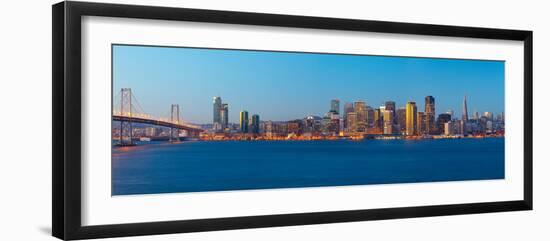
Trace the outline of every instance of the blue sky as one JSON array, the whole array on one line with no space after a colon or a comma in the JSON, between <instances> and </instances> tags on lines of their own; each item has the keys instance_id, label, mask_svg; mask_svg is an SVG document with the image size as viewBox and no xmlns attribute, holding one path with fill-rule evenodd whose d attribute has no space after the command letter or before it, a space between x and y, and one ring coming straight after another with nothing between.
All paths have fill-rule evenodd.
<instances>
[{"instance_id":1,"label":"blue sky","mask_svg":"<svg viewBox=\"0 0 550 241\"><path fill-rule=\"evenodd\" d=\"M504 111L504 61L456 60L448 59L322 54L183 48L113 45L113 95L122 88L130 88L147 114L162 117L169 117L171 104L180 104L181 119L193 123L212 123L212 96L221 96L223 102L229 104L229 122L238 122L238 112L244 109L253 114L259 114L262 120L288 120L313 115L321 116L330 109L330 99L340 99L342 109L345 103L361 100L376 108L388 100L394 100L399 108L409 101L416 101L420 111L424 111L424 97L428 95L435 96L437 114L454 109L455 117L460 116L463 97L467 94L470 116L476 110L481 113L487 111L498 113Z\"/></svg>"}]
</instances>

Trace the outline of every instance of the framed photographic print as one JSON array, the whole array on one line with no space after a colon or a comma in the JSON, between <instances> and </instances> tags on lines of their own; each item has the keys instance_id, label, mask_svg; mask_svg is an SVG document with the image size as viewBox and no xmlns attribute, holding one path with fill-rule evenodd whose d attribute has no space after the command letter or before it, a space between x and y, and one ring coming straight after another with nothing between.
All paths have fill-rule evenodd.
<instances>
[{"instance_id":1,"label":"framed photographic print","mask_svg":"<svg viewBox=\"0 0 550 241\"><path fill-rule=\"evenodd\" d=\"M78 239L281 226L525 210L532 210L532 31L527 31L222 11L65 1L53 6L53 235L62 239Z\"/></svg>"}]
</instances>

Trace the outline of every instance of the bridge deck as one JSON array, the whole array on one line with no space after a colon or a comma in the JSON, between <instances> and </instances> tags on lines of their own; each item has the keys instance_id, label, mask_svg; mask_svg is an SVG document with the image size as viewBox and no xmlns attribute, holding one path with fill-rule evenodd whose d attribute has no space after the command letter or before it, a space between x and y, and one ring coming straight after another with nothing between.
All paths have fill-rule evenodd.
<instances>
[{"instance_id":1,"label":"bridge deck","mask_svg":"<svg viewBox=\"0 0 550 241\"><path fill-rule=\"evenodd\" d=\"M137 123L141 123L154 125L180 129L188 131L200 132L204 131L204 130L198 127L193 126L185 124L177 124L169 122L158 120L150 119L139 117L132 117L117 115L113 115L112 118L113 121L125 121Z\"/></svg>"}]
</instances>

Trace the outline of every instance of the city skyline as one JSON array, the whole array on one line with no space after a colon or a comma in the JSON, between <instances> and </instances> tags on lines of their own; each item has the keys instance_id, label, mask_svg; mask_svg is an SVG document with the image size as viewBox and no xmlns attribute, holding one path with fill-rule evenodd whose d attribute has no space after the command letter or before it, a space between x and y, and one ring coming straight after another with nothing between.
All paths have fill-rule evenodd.
<instances>
[{"instance_id":1,"label":"city skyline","mask_svg":"<svg viewBox=\"0 0 550 241\"><path fill-rule=\"evenodd\" d=\"M229 109L228 123L239 123L239 111L245 110L253 114L259 114L262 120L284 121L303 118L308 115L323 116L333 105L329 100L338 99L340 112L347 102L364 101L366 106L377 108L387 101L394 101L396 108L405 107L408 101L414 101L423 108L424 97L430 95L436 98L435 116L453 109L456 119L460 114L463 96L467 94L470 116L475 111L482 113L488 111L497 114L504 111L504 63L499 61L457 60L442 59L331 54L291 53L252 51L154 47L124 46L113 46L113 85L114 89L131 86L142 102L142 107L150 114L164 116L167 104L180 103L182 120L192 123L203 124L212 123L212 96L222 96L225 107ZM182 88L167 88L171 84Z\"/></svg>"}]
</instances>

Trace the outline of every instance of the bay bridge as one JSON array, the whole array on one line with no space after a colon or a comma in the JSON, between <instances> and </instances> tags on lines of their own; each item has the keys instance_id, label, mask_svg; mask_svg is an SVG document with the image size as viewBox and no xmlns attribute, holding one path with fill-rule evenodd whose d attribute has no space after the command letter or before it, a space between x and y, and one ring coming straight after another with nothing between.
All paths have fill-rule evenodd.
<instances>
[{"instance_id":1,"label":"bay bridge","mask_svg":"<svg viewBox=\"0 0 550 241\"><path fill-rule=\"evenodd\" d=\"M189 137L196 137L204 130L197 126L183 122L180 118L179 104L172 104L170 110L170 119L165 119L151 116L145 112L133 94L131 88L122 88L113 99L113 106L112 121L116 121L120 122L120 127L118 131L118 139L116 145L125 146L130 146L135 145L133 134L133 123L138 123L170 128L169 141L172 142L179 142L179 135L181 130L185 131Z\"/></svg>"}]
</instances>

